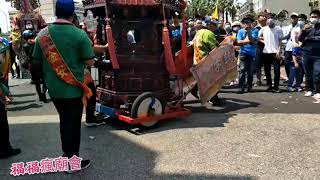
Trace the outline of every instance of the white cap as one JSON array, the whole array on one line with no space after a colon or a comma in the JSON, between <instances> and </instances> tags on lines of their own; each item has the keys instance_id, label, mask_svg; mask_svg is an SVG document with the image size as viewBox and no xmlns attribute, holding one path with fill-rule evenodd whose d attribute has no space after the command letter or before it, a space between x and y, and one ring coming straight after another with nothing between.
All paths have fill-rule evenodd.
<instances>
[{"instance_id":1,"label":"white cap","mask_svg":"<svg viewBox=\"0 0 320 180\"><path fill-rule=\"evenodd\" d=\"M200 20L196 20L196 24L198 25L202 25L202 21Z\"/></svg>"},{"instance_id":2,"label":"white cap","mask_svg":"<svg viewBox=\"0 0 320 180\"><path fill-rule=\"evenodd\" d=\"M300 15L298 13L294 12L292 13L291 13L290 17L294 16L298 17Z\"/></svg>"},{"instance_id":3,"label":"white cap","mask_svg":"<svg viewBox=\"0 0 320 180\"><path fill-rule=\"evenodd\" d=\"M233 27L234 26L241 26L241 23L238 21L234 21L236 22L233 22L231 26Z\"/></svg>"}]
</instances>

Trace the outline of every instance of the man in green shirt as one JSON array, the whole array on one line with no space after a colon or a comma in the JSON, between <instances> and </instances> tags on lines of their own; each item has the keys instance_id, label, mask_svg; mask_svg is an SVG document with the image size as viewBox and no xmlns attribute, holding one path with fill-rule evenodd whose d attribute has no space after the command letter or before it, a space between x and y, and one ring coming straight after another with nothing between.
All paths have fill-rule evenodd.
<instances>
[{"instance_id":1,"label":"man in green shirt","mask_svg":"<svg viewBox=\"0 0 320 180\"><path fill-rule=\"evenodd\" d=\"M49 63L41 48L39 38L44 32L40 32L36 40L36 43L34 49L33 56L36 62L42 63L44 79L50 96L60 116L60 130L63 154L70 159L74 155L79 156L80 141L81 121L83 110L83 105L82 98L84 93L81 87L71 85L60 79L57 74ZM56 11L57 21L51 25L48 26L48 31L52 40L68 68L72 73L77 81L84 82L84 70L86 65L93 65L93 59L95 55L92 47L92 43L85 32L73 25L73 14L75 9L73 0L58 0L56 3ZM81 165L81 170L90 166L90 160L82 160Z\"/></svg>"},{"instance_id":2,"label":"man in green shirt","mask_svg":"<svg viewBox=\"0 0 320 180\"><path fill-rule=\"evenodd\" d=\"M194 51L194 65L196 65L206 56L215 48L219 46L219 42L218 42L214 33L215 29L217 28L217 24L218 22L211 20L211 17L207 17L205 20L206 26L207 24L207 29L204 28L200 30L198 30L193 41ZM217 94L212 98L211 98L209 102L213 104L217 104L220 102ZM198 93L198 89L197 85L192 89L191 93L194 97L199 98Z\"/></svg>"}]
</instances>

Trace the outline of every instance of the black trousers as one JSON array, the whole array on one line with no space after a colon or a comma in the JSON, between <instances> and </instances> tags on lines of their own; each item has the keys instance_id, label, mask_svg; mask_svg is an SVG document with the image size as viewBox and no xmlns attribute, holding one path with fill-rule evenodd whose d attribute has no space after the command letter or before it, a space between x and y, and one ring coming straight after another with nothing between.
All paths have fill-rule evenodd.
<instances>
[{"instance_id":1,"label":"black trousers","mask_svg":"<svg viewBox=\"0 0 320 180\"><path fill-rule=\"evenodd\" d=\"M267 81L267 85L268 87L272 87L271 67L273 64L274 70L274 89L278 89L279 88L280 76L280 60L277 59L275 53L271 54L268 54L264 53L263 56L264 60L264 65L265 73Z\"/></svg>"},{"instance_id":2,"label":"black trousers","mask_svg":"<svg viewBox=\"0 0 320 180\"><path fill-rule=\"evenodd\" d=\"M0 102L0 153L3 152L5 152L11 148L9 140L9 129L7 116L7 112L5 106L5 105Z\"/></svg>"},{"instance_id":3,"label":"black trousers","mask_svg":"<svg viewBox=\"0 0 320 180\"><path fill-rule=\"evenodd\" d=\"M284 59L285 70L288 78L290 76L291 64L293 60L293 59L292 55L293 57L292 51L285 51L285 61Z\"/></svg>"},{"instance_id":4,"label":"black trousers","mask_svg":"<svg viewBox=\"0 0 320 180\"><path fill-rule=\"evenodd\" d=\"M88 86L91 90L93 94L93 95L88 101L88 103L86 109L86 122L89 122L87 123L94 121L95 116L94 112L95 114L96 102L96 88L94 82L90 83L89 82Z\"/></svg>"},{"instance_id":5,"label":"black trousers","mask_svg":"<svg viewBox=\"0 0 320 180\"><path fill-rule=\"evenodd\" d=\"M63 152L65 157L71 157L74 155L79 156L80 143L81 133L81 122L83 110L83 107L82 98L59 99L55 99L53 98L52 100L59 114L60 120L60 131L62 147Z\"/></svg>"}]
</instances>

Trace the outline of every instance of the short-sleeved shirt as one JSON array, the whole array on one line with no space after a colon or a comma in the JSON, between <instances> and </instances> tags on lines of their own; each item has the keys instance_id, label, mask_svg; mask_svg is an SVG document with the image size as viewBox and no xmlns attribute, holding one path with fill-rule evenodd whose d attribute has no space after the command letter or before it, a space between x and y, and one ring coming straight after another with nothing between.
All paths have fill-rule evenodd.
<instances>
[{"instance_id":1,"label":"short-sleeved shirt","mask_svg":"<svg viewBox=\"0 0 320 180\"><path fill-rule=\"evenodd\" d=\"M91 40L90 40L85 32L73 25L69 24L60 24L55 24L49 25L49 29L50 35L57 48L59 52L77 80L83 83L84 79L84 74L85 64L87 60L94 58L94 53ZM44 55L39 43L39 39L37 38L33 53L33 56L36 62L40 60L42 61L43 72L44 80L48 88L49 93L52 98L77 98L83 96L83 90L79 87L73 86L66 83L58 77Z\"/></svg>"},{"instance_id":2,"label":"short-sleeved shirt","mask_svg":"<svg viewBox=\"0 0 320 180\"><path fill-rule=\"evenodd\" d=\"M249 43L251 44L248 44L241 46L240 51L240 55L247 55L253 57L257 56L256 55L256 46L257 45ZM248 35L246 30L244 29L240 29L238 33L237 34L237 39L238 41L246 39L247 35ZM258 36L258 30L254 28L253 30L252 28L251 34L252 38L256 40L257 40Z\"/></svg>"},{"instance_id":3,"label":"short-sleeved shirt","mask_svg":"<svg viewBox=\"0 0 320 180\"><path fill-rule=\"evenodd\" d=\"M181 25L177 26L176 26L173 25L169 27L170 35L170 37L172 41L173 48L175 53L181 50L181 37L182 39Z\"/></svg>"},{"instance_id":4,"label":"short-sleeved shirt","mask_svg":"<svg viewBox=\"0 0 320 180\"><path fill-rule=\"evenodd\" d=\"M293 44L291 40L291 32L294 27L293 28L292 24L287 27L288 28L283 29L284 38L285 37L287 37L287 42L286 46L285 51L289 51L289 52L293 50Z\"/></svg>"},{"instance_id":5,"label":"short-sleeved shirt","mask_svg":"<svg viewBox=\"0 0 320 180\"><path fill-rule=\"evenodd\" d=\"M282 40L283 36L283 33L281 28L277 26L273 28L268 27L270 26L266 26L262 28L259 33L259 36L262 36L264 39L265 46L263 52L264 53L268 54L279 53L280 51L280 44Z\"/></svg>"},{"instance_id":6,"label":"short-sleeved shirt","mask_svg":"<svg viewBox=\"0 0 320 180\"><path fill-rule=\"evenodd\" d=\"M211 31L207 29L202 29L198 31L197 32L193 41L194 41L193 43L195 51L193 52L195 53L194 58L194 63L195 65L198 64L198 60L199 61L207 55L215 48L219 46L219 43L216 38L215 34Z\"/></svg>"}]
</instances>

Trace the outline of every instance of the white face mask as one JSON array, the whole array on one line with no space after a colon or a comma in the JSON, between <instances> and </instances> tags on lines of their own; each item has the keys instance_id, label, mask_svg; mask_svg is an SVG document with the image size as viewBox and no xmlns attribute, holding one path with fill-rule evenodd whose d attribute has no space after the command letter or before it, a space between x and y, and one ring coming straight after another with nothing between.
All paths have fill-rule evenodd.
<instances>
[{"instance_id":1,"label":"white face mask","mask_svg":"<svg viewBox=\"0 0 320 180\"><path fill-rule=\"evenodd\" d=\"M272 19L268 19L268 23L270 28L274 28L276 25L276 20Z\"/></svg>"},{"instance_id":2,"label":"white face mask","mask_svg":"<svg viewBox=\"0 0 320 180\"><path fill-rule=\"evenodd\" d=\"M313 24L317 24L319 21L319 19L317 18L310 18L310 22Z\"/></svg>"}]
</instances>

